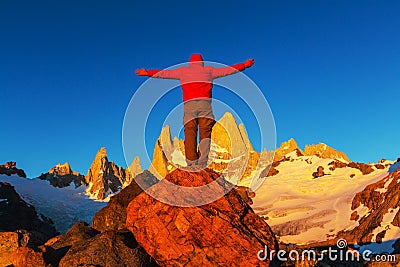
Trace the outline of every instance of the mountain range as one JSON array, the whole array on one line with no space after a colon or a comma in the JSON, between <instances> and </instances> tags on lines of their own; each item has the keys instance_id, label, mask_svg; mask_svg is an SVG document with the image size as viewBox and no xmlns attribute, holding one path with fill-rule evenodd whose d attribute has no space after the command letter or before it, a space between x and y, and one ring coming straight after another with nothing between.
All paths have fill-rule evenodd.
<instances>
[{"instance_id":1,"label":"mountain range","mask_svg":"<svg viewBox=\"0 0 400 267\"><path fill-rule=\"evenodd\" d=\"M345 238L350 245L359 251L370 250L376 253L399 253L400 245L400 202L399 198L400 170L400 159L396 162L382 159L375 163L364 163L354 162L345 154L323 143L299 147L294 139L284 142L274 151L255 151L249 139L243 124L238 125L231 113L227 113L214 125L209 160L209 169L217 175L223 175L227 181L236 184L235 190L239 193L241 188L245 188L247 192L240 196L248 200L252 210L269 226L281 246L295 245L304 247L331 246L340 238ZM109 160L104 146L97 152L86 175L75 172L68 163L58 164L36 179L26 179L24 171L16 168L16 164L11 162L0 166L0 181L11 183L24 200L36 207L37 211L52 219L57 230L64 233L78 220L91 221L94 216L93 227L102 232L112 229L120 231L124 229L128 204L143 190L137 188L135 179L147 179L149 186L155 186L166 177L173 180L187 175L179 169L186 166L183 141L171 136L170 127L165 125L155 143L151 165L143 172L138 156L126 169ZM145 237L140 237L141 243L147 252L152 250ZM135 223L142 218L136 218L130 226L140 230L141 224ZM206 180L216 175L202 172L201 177ZM148 253L159 262L165 260L156 254ZM129 209L138 213L142 209L140 205ZM171 211L167 210L179 217L183 210ZM152 203L152 200L143 198L140 203ZM204 211L196 211L191 216L196 216ZM200 223L195 220L191 223Z\"/></svg>"}]
</instances>

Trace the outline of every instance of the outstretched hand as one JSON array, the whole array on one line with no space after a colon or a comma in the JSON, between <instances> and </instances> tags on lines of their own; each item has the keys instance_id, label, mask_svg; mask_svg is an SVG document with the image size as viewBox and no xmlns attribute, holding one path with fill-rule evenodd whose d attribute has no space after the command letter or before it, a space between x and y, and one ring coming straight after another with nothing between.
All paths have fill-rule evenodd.
<instances>
[{"instance_id":1,"label":"outstretched hand","mask_svg":"<svg viewBox=\"0 0 400 267\"><path fill-rule=\"evenodd\" d=\"M254 65L254 59L249 59L245 61L244 64L245 68L248 68Z\"/></svg>"},{"instance_id":2,"label":"outstretched hand","mask_svg":"<svg viewBox=\"0 0 400 267\"><path fill-rule=\"evenodd\" d=\"M141 76L147 76L148 74L146 69L144 68L136 70L136 75Z\"/></svg>"}]
</instances>

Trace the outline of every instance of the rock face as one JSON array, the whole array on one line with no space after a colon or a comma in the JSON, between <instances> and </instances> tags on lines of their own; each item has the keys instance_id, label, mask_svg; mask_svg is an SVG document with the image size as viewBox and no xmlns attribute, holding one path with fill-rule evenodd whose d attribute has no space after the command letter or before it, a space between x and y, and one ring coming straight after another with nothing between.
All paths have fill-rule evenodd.
<instances>
[{"instance_id":1,"label":"rock face","mask_svg":"<svg viewBox=\"0 0 400 267\"><path fill-rule=\"evenodd\" d=\"M0 174L4 174L9 176L15 174L16 174L19 176L26 178L26 175L24 171L25 170L19 169L16 166L16 162L9 161L11 162L7 162L4 164L0 165Z\"/></svg>"},{"instance_id":2,"label":"rock face","mask_svg":"<svg viewBox=\"0 0 400 267\"><path fill-rule=\"evenodd\" d=\"M12 266L17 267L45 267L46 265L45 261L44 260L43 253L40 251L36 251L31 248L25 247L20 247L10 255L10 258L12 262Z\"/></svg>"},{"instance_id":3,"label":"rock face","mask_svg":"<svg viewBox=\"0 0 400 267\"><path fill-rule=\"evenodd\" d=\"M208 163L210 168L219 173L224 175L225 179L234 183L237 183L247 178L254 178L254 180L260 179L263 170L270 166L273 155L265 151L261 153L254 151L253 147L247 135L244 125L242 123L238 126L232 114L226 112L220 120L217 121L213 128L211 137L212 141Z\"/></svg>"},{"instance_id":4,"label":"rock face","mask_svg":"<svg viewBox=\"0 0 400 267\"><path fill-rule=\"evenodd\" d=\"M343 161L350 162L350 161L346 154L342 152L340 152L326 145L327 144L319 143L321 144L311 145L306 145L304 151L304 155L306 156L310 156L315 155L321 158L326 158L335 159Z\"/></svg>"},{"instance_id":5,"label":"rock face","mask_svg":"<svg viewBox=\"0 0 400 267\"><path fill-rule=\"evenodd\" d=\"M174 145L171 139L170 128L167 124L162 130L160 135L156 142L155 147L153 153L153 157L151 165L149 168L149 170L153 175L159 179L163 179L174 167L174 165L172 162L172 156L174 148Z\"/></svg>"},{"instance_id":6,"label":"rock face","mask_svg":"<svg viewBox=\"0 0 400 267\"><path fill-rule=\"evenodd\" d=\"M72 170L68 162L67 162L63 164L58 164L53 167L46 173L39 176L38 178L42 180L46 180L49 181L52 186L62 188L68 186L73 182L76 188L84 184L86 184L84 175L81 174L77 172L72 171Z\"/></svg>"},{"instance_id":7,"label":"rock face","mask_svg":"<svg viewBox=\"0 0 400 267\"><path fill-rule=\"evenodd\" d=\"M0 220L0 231L15 231L21 229L29 231L33 231L41 234L43 238L47 239L57 234L56 230L49 219L41 215L38 215L34 207L28 204L23 200L21 198L15 190L13 186L5 182L0 182L0 209L1 213Z\"/></svg>"},{"instance_id":8,"label":"rock face","mask_svg":"<svg viewBox=\"0 0 400 267\"><path fill-rule=\"evenodd\" d=\"M137 171L141 170L140 163L136 158L127 171L123 168L108 160L107 155L106 149L103 147L98 151L94 160L85 178L85 182L89 185L87 192L91 197L98 199L103 199L107 197L110 193L115 193L119 191L123 187L128 185L133 178Z\"/></svg>"},{"instance_id":9,"label":"rock face","mask_svg":"<svg viewBox=\"0 0 400 267\"><path fill-rule=\"evenodd\" d=\"M162 266L244 266L268 266L270 262L257 260L257 253L266 246L270 249L277 249L277 242L270 228L263 219L254 213L248 203L242 199L237 191L233 189L223 197L206 205L191 207L172 206L159 201L144 192L132 200L127 209L127 217L126 226L133 234L140 245ZM185 187L195 187L209 184L218 178L219 174L208 169L196 172L189 172L177 169L166 176L165 179L149 189L159 193L164 197L176 200L179 204L183 196L177 192L173 195L167 191L162 183L166 181ZM231 185L223 180L219 180L216 189L225 192ZM200 194L195 196L196 200L205 196Z\"/></svg>"},{"instance_id":10,"label":"rock face","mask_svg":"<svg viewBox=\"0 0 400 267\"><path fill-rule=\"evenodd\" d=\"M242 157L244 155L251 149L250 142L244 129L243 124L239 129L232 114L227 112L223 116L220 120L217 121L213 128L211 138L217 147L226 149L232 158Z\"/></svg>"},{"instance_id":11,"label":"rock face","mask_svg":"<svg viewBox=\"0 0 400 267\"><path fill-rule=\"evenodd\" d=\"M339 236L345 238L349 242L356 242L359 244L363 244L371 242L381 243L382 239L396 241L396 239L400 238L400 200L399 196L400 188L400 169L398 171L391 173L383 179L375 183L369 185L362 191L356 194L352 202L352 210L358 214L356 215L352 214L353 219L359 222L359 225L352 229L339 234Z\"/></svg>"},{"instance_id":12,"label":"rock face","mask_svg":"<svg viewBox=\"0 0 400 267\"><path fill-rule=\"evenodd\" d=\"M7 266L11 264L12 264L12 259L10 259L9 255L10 255L20 247L19 238L19 236L17 232L0 232L0 266Z\"/></svg>"},{"instance_id":13,"label":"rock face","mask_svg":"<svg viewBox=\"0 0 400 267\"><path fill-rule=\"evenodd\" d=\"M131 184L120 191L119 193L111 197L109 202L107 206L102 209L94 216L92 224L94 228L100 231L111 230L118 230L125 229L126 217L126 209L131 201L144 190L158 182L158 179L147 170L142 173L136 176L134 180L130 183ZM138 184L143 185L147 185L142 188Z\"/></svg>"}]
</instances>

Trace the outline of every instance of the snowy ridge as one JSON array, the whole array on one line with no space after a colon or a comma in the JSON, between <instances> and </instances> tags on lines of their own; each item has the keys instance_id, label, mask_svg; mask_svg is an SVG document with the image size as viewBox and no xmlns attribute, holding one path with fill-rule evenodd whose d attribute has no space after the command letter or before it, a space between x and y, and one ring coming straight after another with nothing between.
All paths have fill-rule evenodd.
<instances>
[{"instance_id":1,"label":"snowy ridge","mask_svg":"<svg viewBox=\"0 0 400 267\"><path fill-rule=\"evenodd\" d=\"M51 186L48 181L37 179L32 179L22 178L16 175L8 176L4 175L0 175L0 181L9 183L14 186L18 194L28 203L34 206L38 213L45 215L47 217L52 219L57 230L62 233L66 232L69 228L79 220L91 223L94 214L106 205L106 202L94 201L87 196L85 190L85 186L81 186L76 189L72 182L71 185L63 188L59 188Z\"/></svg>"},{"instance_id":2,"label":"snowy ridge","mask_svg":"<svg viewBox=\"0 0 400 267\"><path fill-rule=\"evenodd\" d=\"M267 222L283 242L301 244L322 241L334 236L341 230L354 228L358 223L350 220L352 200L356 193L363 190L367 185L383 179L388 173L388 168L382 169L376 169L368 175L363 175L360 170L348 167L340 168L331 171L328 164L333 160L314 156L297 156L294 152L287 155L290 160L282 162L275 168L280 172L273 176L268 177L257 191L252 208L260 215L266 218ZM327 175L313 180L312 174L319 166L323 166ZM359 207L362 214L366 211Z\"/></svg>"}]
</instances>

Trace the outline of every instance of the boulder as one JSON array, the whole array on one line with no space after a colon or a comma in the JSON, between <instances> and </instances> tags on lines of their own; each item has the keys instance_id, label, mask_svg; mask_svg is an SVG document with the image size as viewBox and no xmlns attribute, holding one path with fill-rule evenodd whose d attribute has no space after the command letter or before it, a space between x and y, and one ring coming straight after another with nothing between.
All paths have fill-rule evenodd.
<instances>
[{"instance_id":1,"label":"boulder","mask_svg":"<svg viewBox=\"0 0 400 267\"><path fill-rule=\"evenodd\" d=\"M79 221L74 225L63 235L61 235L47 241L45 245L46 249L45 256L46 261L54 266L57 266L59 262L73 245L91 238L100 233L96 230L83 221Z\"/></svg>"},{"instance_id":2,"label":"boulder","mask_svg":"<svg viewBox=\"0 0 400 267\"><path fill-rule=\"evenodd\" d=\"M25 247L20 247L10 255L10 258L14 267L45 267L46 265L45 261L44 260L43 253L40 251L36 251L31 248Z\"/></svg>"},{"instance_id":3,"label":"boulder","mask_svg":"<svg viewBox=\"0 0 400 267\"><path fill-rule=\"evenodd\" d=\"M131 184L120 191L119 193L111 197L108 205L95 214L93 219L92 224L94 228L100 231L111 230L119 230L125 228L126 218L126 209L131 201L145 189L155 184L158 180L153 174L146 170L142 173L136 176L134 180L130 183ZM138 184L138 183L143 186L143 190Z\"/></svg>"},{"instance_id":4,"label":"boulder","mask_svg":"<svg viewBox=\"0 0 400 267\"><path fill-rule=\"evenodd\" d=\"M17 250L20 245L19 244L19 238L18 233L14 232L0 232L0 266L7 266L13 263L9 255L10 255Z\"/></svg>"},{"instance_id":5,"label":"boulder","mask_svg":"<svg viewBox=\"0 0 400 267\"><path fill-rule=\"evenodd\" d=\"M127 217L126 226L133 234L138 242L146 251L152 257L162 266L268 266L270 261L259 261L256 254L267 247L270 251L278 249L277 240L266 222L254 212L248 203L244 200L233 186L223 179L219 179L219 174L209 169L193 172L177 169L166 176L164 180L149 188L150 194L156 193L167 201L160 201L144 192L132 200L127 209ZM166 183L170 183L186 188L204 186L218 192L227 193L211 203L198 206L181 207L192 200L196 203L209 197L203 193L208 191L200 191L189 196L182 193L179 186L175 191L167 190ZM168 205L164 203L174 200L179 206Z\"/></svg>"}]
</instances>

